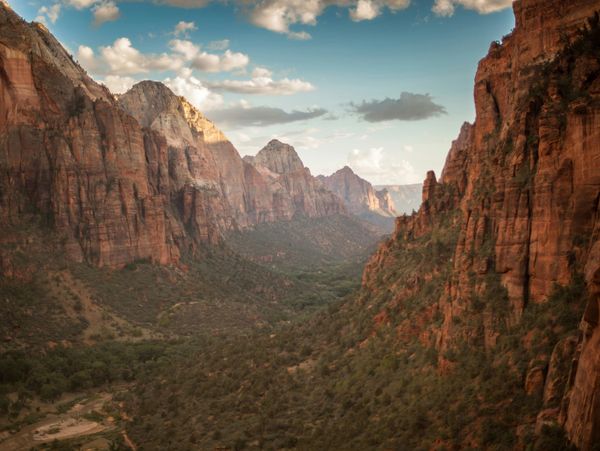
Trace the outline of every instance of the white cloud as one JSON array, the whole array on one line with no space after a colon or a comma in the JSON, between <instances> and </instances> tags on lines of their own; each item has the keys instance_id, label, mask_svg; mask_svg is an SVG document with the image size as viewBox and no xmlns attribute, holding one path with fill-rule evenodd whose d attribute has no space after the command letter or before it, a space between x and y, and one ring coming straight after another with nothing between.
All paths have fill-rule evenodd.
<instances>
[{"instance_id":1,"label":"white cloud","mask_svg":"<svg viewBox=\"0 0 600 451\"><path fill-rule=\"evenodd\" d=\"M202 82L193 76L190 70L182 70L178 76L174 78L168 78L164 80L165 85L169 87L176 94L184 97L197 108L203 111L210 110L218 107L223 104L223 97L212 92L202 84Z\"/></svg>"},{"instance_id":2,"label":"white cloud","mask_svg":"<svg viewBox=\"0 0 600 451\"><path fill-rule=\"evenodd\" d=\"M249 16L252 23L260 27L279 33L288 33L290 24L300 23L306 25L315 25L318 17L326 6L322 0L267 0L256 5L251 11Z\"/></svg>"},{"instance_id":3,"label":"white cloud","mask_svg":"<svg viewBox=\"0 0 600 451\"><path fill-rule=\"evenodd\" d=\"M84 45L80 45L77 54L77 58L80 64L85 67L89 70L92 70L95 63L95 57L93 49L89 47Z\"/></svg>"},{"instance_id":4,"label":"white cloud","mask_svg":"<svg viewBox=\"0 0 600 451\"><path fill-rule=\"evenodd\" d=\"M170 43L172 53L152 54L144 54L134 47L128 38L124 37L118 39L110 46L101 47L98 56L90 47L80 46L77 55L80 64L90 72L109 75L132 75L146 73L152 71L178 71L187 66L206 72L226 72L245 68L249 63L249 57L243 53L233 52L229 50L220 55L203 52L199 46L187 40L174 39Z\"/></svg>"},{"instance_id":5,"label":"white cloud","mask_svg":"<svg viewBox=\"0 0 600 451\"><path fill-rule=\"evenodd\" d=\"M102 80L99 81L107 86L113 94L120 94L124 93L130 89L130 88L139 81L131 77L125 76L112 75L108 75Z\"/></svg>"},{"instance_id":6,"label":"white cloud","mask_svg":"<svg viewBox=\"0 0 600 451\"><path fill-rule=\"evenodd\" d=\"M200 47L192 42L188 40L175 39L170 41L169 45L173 51L182 55L187 60L192 60L200 51Z\"/></svg>"},{"instance_id":7,"label":"white cloud","mask_svg":"<svg viewBox=\"0 0 600 451\"><path fill-rule=\"evenodd\" d=\"M192 67L201 71L214 73L217 72L228 72L237 69L245 68L249 62L249 57L242 53L226 50L224 54L220 55L212 54L205 52L201 52L195 55L190 61Z\"/></svg>"},{"instance_id":8,"label":"white cloud","mask_svg":"<svg viewBox=\"0 0 600 451\"><path fill-rule=\"evenodd\" d=\"M242 5L246 5L246 13L252 23L258 26L274 32L285 34L292 39L310 39L310 34L305 31L295 32L289 28L295 24L315 26L318 18L328 6L335 6L348 8L351 19L355 21L371 20L380 15L385 8L395 12L407 8L410 4L410 0L264 0L260 2L250 2L241 0ZM254 5L251 7L247 4Z\"/></svg>"},{"instance_id":9,"label":"white cloud","mask_svg":"<svg viewBox=\"0 0 600 451\"><path fill-rule=\"evenodd\" d=\"M99 26L106 22L113 21L117 20L120 16L120 12L118 7L115 2L111 1L105 1L100 3L93 7L94 25Z\"/></svg>"},{"instance_id":10,"label":"white cloud","mask_svg":"<svg viewBox=\"0 0 600 451\"><path fill-rule=\"evenodd\" d=\"M46 23L46 19L50 21L53 25L58 18L60 14L61 8L61 3L56 3L50 7L44 6L40 7L38 11L38 16L34 19L41 23Z\"/></svg>"},{"instance_id":11,"label":"white cloud","mask_svg":"<svg viewBox=\"0 0 600 451\"><path fill-rule=\"evenodd\" d=\"M350 152L347 159L348 163L357 174L375 184L405 184L418 183L420 179L411 163L404 159L397 159L387 154L382 147L363 150L355 149Z\"/></svg>"},{"instance_id":12,"label":"white cloud","mask_svg":"<svg viewBox=\"0 0 600 451\"><path fill-rule=\"evenodd\" d=\"M208 50L215 51L222 51L230 47L230 41L227 39L222 39L224 40L219 40L210 42L206 47Z\"/></svg>"},{"instance_id":13,"label":"white cloud","mask_svg":"<svg viewBox=\"0 0 600 451\"><path fill-rule=\"evenodd\" d=\"M284 78L279 80L275 80L265 74L259 74L260 76L256 76L249 80L225 80L208 84L212 89L243 94L283 95L291 95L302 92L308 92L316 89L311 83L298 79L292 79Z\"/></svg>"},{"instance_id":14,"label":"white cloud","mask_svg":"<svg viewBox=\"0 0 600 451\"><path fill-rule=\"evenodd\" d=\"M75 8L79 10L89 8L95 4L98 0L66 0L66 4Z\"/></svg>"},{"instance_id":15,"label":"white cloud","mask_svg":"<svg viewBox=\"0 0 600 451\"><path fill-rule=\"evenodd\" d=\"M270 77L272 76L272 72L268 69L263 67L255 67L252 73L252 77L254 78L263 77Z\"/></svg>"},{"instance_id":16,"label":"white cloud","mask_svg":"<svg viewBox=\"0 0 600 451\"><path fill-rule=\"evenodd\" d=\"M454 14L456 6L461 6L467 9L474 10L481 14L487 14L499 11L508 8L512 5L513 0L436 0L431 10L438 15L448 17Z\"/></svg>"},{"instance_id":17,"label":"white cloud","mask_svg":"<svg viewBox=\"0 0 600 451\"><path fill-rule=\"evenodd\" d=\"M194 22L190 22L180 21L175 27L175 28L173 32L174 36L185 35L190 32L193 31L197 30L197 27Z\"/></svg>"},{"instance_id":18,"label":"white cloud","mask_svg":"<svg viewBox=\"0 0 600 451\"><path fill-rule=\"evenodd\" d=\"M131 41L127 38L124 37L116 39L112 46L106 46L101 48L102 61L108 66L108 73L115 75L129 75L147 72L147 59L141 52L133 47Z\"/></svg>"},{"instance_id":19,"label":"white cloud","mask_svg":"<svg viewBox=\"0 0 600 451\"><path fill-rule=\"evenodd\" d=\"M287 33L287 35L290 39L302 41L308 40L312 39L312 37L309 33L304 31L298 32L293 32L291 31Z\"/></svg>"},{"instance_id":20,"label":"white cloud","mask_svg":"<svg viewBox=\"0 0 600 451\"><path fill-rule=\"evenodd\" d=\"M371 20L375 18L380 14L379 5L370 0L359 0L355 8L350 11L350 16L352 20L356 21Z\"/></svg>"}]
</instances>

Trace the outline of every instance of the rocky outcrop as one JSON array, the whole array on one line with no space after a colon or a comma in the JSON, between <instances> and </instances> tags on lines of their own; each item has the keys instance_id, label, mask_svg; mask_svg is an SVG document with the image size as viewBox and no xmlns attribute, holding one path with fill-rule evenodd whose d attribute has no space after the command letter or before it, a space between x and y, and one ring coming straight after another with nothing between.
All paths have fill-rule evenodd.
<instances>
[{"instance_id":1,"label":"rocky outcrop","mask_svg":"<svg viewBox=\"0 0 600 451\"><path fill-rule=\"evenodd\" d=\"M393 209L398 215L409 214L409 215L418 210L421 204L422 184L410 184L408 185L378 185L374 186L376 193L384 190L388 192L391 197L393 204Z\"/></svg>"},{"instance_id":2,"label":"rocky outcrop","mask_svg":"<svg viewBox=\"0 0 600 451\"><path fill-rule=\"evenodd\" d=\"M366 213L375 213L384 217L395 217L396 215L392 198L386 190L376 191L371 184L354 173L350 167L346 166L328 177L320 176L319 178L326 187L340 197L344 202L350 212L360 216Z\"/></svg>"},{"instance_id":3,"label":"rocky outcrop","mask_svg":"<svg viewBox=\"0 0 600 451\"><path fill-rule=\"evenodd\" d=\"M293 147L277 140L272 140L253 157L249 156L244 158L266 181L279 211L289 218L299 215L315 217L346 213L345 208L341 200L324 186L318 179L312 176L310 170L306 168Z\"/></svg>"},{"instance_id":4,"label":"rocky outcrop","mask_svg":"<svg viewBox=\"0 0 600 451\"><path fill-rule=\"evenodd\" d=\"M42 25L23 21L3 2L0 8L0 225L5 231L11 226L40 220L62 237L67 255L72 259L102 266L118 267L137 259L149 259L164 264L177 262L183 252L194 252L199 244L219 242L225 231L305 215L311 217L341 213L344 209L339 200L320 186L298 160L284 167L277 165L289 160L284 150L272 168L290 172L277 183L270 174L262 174L253 165L243 161L234 147L218 129L188 102L157 82L142 82L117 99L104 87L94 82ZM8 240L8 232L1 235Z\"/></svg>"},{"instance_id":5,"label":"rocky outcrop","mask_svg":"<svg viewBox=\"0 0 600 451\"><path fill-rule=\"evenodd\" d=\"M293 147L278 140L272 140L254 157L250 156L246 157L248 161L255 165L264 167L277 174L284 174L299 171L304 169L304 165Z\"/></svg>"},{"instance_id":6,"label":"rocky outcrop","mask_svg":"<svg viewBox=\"0 0 600 451\"><path fill-rule=\"evenodd\" d=\"M598 309L599 254L600 140L600 21L595 13L600 7L598 0L523 0L514 2L516 25L514 32L491 46L488 56L479 65L475 87L476 122L464 125L451 149L439 182L431 172L423 186L423 206L412 218L398 218L395 237L381 248L366 268L364 286L375 292L380 291L380 274L386 266L403 264L394 260L395 250L427 234L438 236L441 230L457 229L458 237L444 289L430 307L441 314L441 322L421 332L438 351L440 368L447 370L453 367L445 356L460 343L474 343L481 338L484 347L492 350L505 332L519 327L527 313L546 308L585 312L577 347L570 338L556 344L548 371L537 364L528 369L522 387L533 395L543 397L546 407L540 421L562 425L570 441L581 449L590 449L600 438L600 339ZM535 353L527 335L522 337L522 350ZM406 295L406 287L397 287L397 305ZM549 354L535 354L533 361L548 362ZM583 282L584 293L571 300L565 293L577 293ZM434 276L420 274L415 285Z\"/></svg>"}]
</instances>

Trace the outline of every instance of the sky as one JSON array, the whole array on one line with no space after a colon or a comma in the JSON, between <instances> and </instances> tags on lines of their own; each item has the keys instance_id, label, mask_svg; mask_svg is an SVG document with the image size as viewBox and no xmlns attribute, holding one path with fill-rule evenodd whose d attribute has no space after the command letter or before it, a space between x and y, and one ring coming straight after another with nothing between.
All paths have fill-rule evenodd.
<instances>
[{"instance_id":1,"label":"sky","mask_svg":"<svg viewBox=\"0 0 600 451\"><path fill-rule=\"evenodd\" d=\"M149 79L162 81L176 93L185 96L223 131L243 155L254 155L273 137L293 145L313 174L330 174L346 165L375 185L420 183L429 169L440 173L451 144L465 121L474 121L473 82L478 61L485 56L491 42L502 38L515 26L510 0L152 0L7 0L13 9L27 20L42 21L95 79L105 84L115 93L122 93L138 81Z\"/></svg>"}]
</instances>

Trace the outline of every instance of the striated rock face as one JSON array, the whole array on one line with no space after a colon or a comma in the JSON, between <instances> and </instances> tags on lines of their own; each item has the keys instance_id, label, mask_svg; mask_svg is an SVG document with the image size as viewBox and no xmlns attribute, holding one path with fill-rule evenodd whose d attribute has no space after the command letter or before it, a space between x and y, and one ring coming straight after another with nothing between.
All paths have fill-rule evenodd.
<instances>
[{"instance_id":1,"label":"striated rock face","mask_svg":"<svg viewBox=\"0 0 600 451\"><path fill-rule=\"evenodd\" d=\"M388 192L391 197L393 204L393 209L398 215L405 214L411 214L419 209L422 201L422 184L412 184L408 185L378 185L373 188L378 192L385 190Z\"/></svg>"},{"instance_id":2,"label":"striated rock face","mask_svg":"<svg viewBox=\"0 0 600 451\"><path fill-rule=\"evenodd\" d=\"M277 140L272 140L254 157L249 157L251 162L256 165L264 167L277 174L283 174L290 173L304 169L304 166L298 155L293 147Z\"/></svg>"},{"instance_id":3,"label":"striated rock face","mask_svg":"<svg viewBox=\"0 0 600 451\"><path fill-rule=\"evenodd\" d=\"M290 218L298 214L310 217L316 217L337 214L344 214L346 210L341 200L324 186L319 180L312 176L309 169L305 167L293 147L277 140L272 140L254 157L245 157L245 161L251 165L267 182L269 189L273 194L273 203L279 213L284 216Z\"/></svg>"},{"instance_id":4,"label":"striated rock face","mask_svg":"<svg viewBox=\"0 0 600 451\"><path fill-rule=\"evenodd\" d=\"M217 128L188 102L159 83L141 82L117 100L105 87L93 82L42 25L26 23L2 2L0 10L0 225L3 229L39 218L62 237L68 256L79 261L86 260L97 265L118 267L137 259L147 258L163 264L177 262L183 251L192 253L199 243L214 243L220 240L224 231L304 215L313 217L341 213L344 209L340 201L316 182L300 162L288 158L289 151L282 151L273 168L290 173L278 181L242 160L235 148ZM277 158L278 153L270 150L271 158ZM10 239L6 233L0 239Z\"/></svg>"},{"instance_id":5,"label":"striated rock face","mask_svg":"<svg viewBox=\"0 0 600 451\"><path fill-rule=\"evenodd\" d=\"M421 332L438 351L440 367L446 371L453 366L443 355L461 342L475 343L479 338L487 349L493 349L506 331L517 329L531 312L546 309L585 312L577 345L568 337L556 343L552 358L547 354L532 355L537 361L550 362L549 371L535 365L524 376L524 390L542 397L548 407L539 418L563 426L569 439L580 449L589 449L600 440L600 340L599 320L600 238L600 21L595 13L600 9L599 0L523 0L514 2L516 29L501 42L492 44L488 55L479 65L475 87L476 123L465 124L451 149L439 182L431 172L423 186L423 206L412 218L398 218L395 237L380 248L365 270L364 284L371 292L379 291L378 274L386 267L403 263L394 260L395 249L422 236L452 227L459 235L443 292L430 307L441 314L441 324ZM530 337L522 336L522 350L536 354ZM577 291L583 283L583 294L570 301L564 293ZM405 296L407 287L396 287L397 303ZM553 319L553 330L561 330Z\"/></svg>"},{"instance_id":6,"label":"striated rock face","mask_svg":"<svg viewBox=\"0 0 600 451\"><path fill-rule=\"evenodd\" d=\"M326 177L320 176L319 178L327 188L343 199L349 211L355 214L360 215L367 213L372 212L385 217L395 217L396 215L392 198L386 190L377 192L369 182L363 179L354 173L350 167L346 166L333 174Z\"/></svg>"},{"instance_id":7,"label":"striated rock face","mask_svg":"<svg viewBox=\"0 0 600 451\"><path fill-rule=\"evenodd\" d=\"M34 214L64 234L65 248L71 257L78 260L86 258L100 265L121 265L137 258L151 258L164 264L177 259L179 252L174 243L181 238L182 230L165 207L165 199L149 182L146 171L146 158L143 133L135 120L117 108L112 95L90 79L43 26L24 22L4 5L0 5L0 133L0 218L4 226L24 220Z\"/></svg>"}]
</instances>

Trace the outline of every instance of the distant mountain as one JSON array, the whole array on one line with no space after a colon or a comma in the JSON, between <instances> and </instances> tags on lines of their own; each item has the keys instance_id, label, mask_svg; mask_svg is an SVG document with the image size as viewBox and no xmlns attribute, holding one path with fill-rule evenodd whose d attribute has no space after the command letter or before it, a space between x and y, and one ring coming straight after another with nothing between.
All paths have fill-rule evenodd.
<instances>
[{"instance_id":1,"label":"distant mountain","mask_svg":"<svg viewBox=\"0 0 600 451\"><path fill-rule=\"evenodd\" d=\"M412 214L413 211L418 211L422 201L422 192L423 184L411 184L409 185L378 185L373 187L377 190L387 190L392 199L396 213L399 215L406 214Z\"/></svg>"},{"instance_id":2,"label":"distant mountain","mask_svg":"<svg viewBox=\"0 0 600 451\"><path fill-rule=\"evenodd\" d=\"M371 184L354 173L350 167L346 166L329 176L318 176L319 180L330 190L341 198L344 202L348 211L368 221L391 230L393 227L396 214L393 200L390 194L387 190L376 191Z\"/></svg>"}]
</instances>

